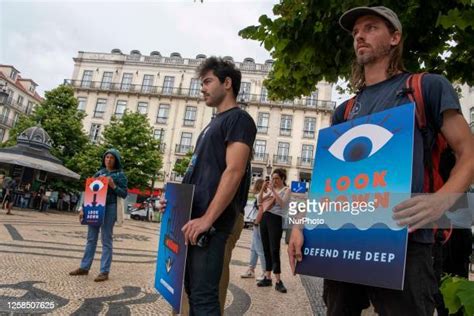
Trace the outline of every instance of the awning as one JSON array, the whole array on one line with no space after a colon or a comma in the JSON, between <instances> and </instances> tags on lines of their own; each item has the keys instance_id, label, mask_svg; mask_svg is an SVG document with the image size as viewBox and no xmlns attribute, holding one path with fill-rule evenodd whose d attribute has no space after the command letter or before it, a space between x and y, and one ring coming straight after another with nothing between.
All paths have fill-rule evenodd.
<instances>
[{"instance_id":1,"label":"awning","mask_svg":"<svg viewBox=\"0 0 474 316\"><path fill-rule=\"evenodd\" d=\"M80 179L80 175L74 172L62 165L51 161L36 158L24 155L17 154L9 152L2 151L0 154L0 163L14 164L44 171L63 177L75 179L77 180Z\"/></svg>"},{"instance_id":2,"label":"awning","mask_svg":"<svg viewBox=\"0 0 474 316\"><path fill-rule=\"evenodd\" d=\"M136 188L130 188L132 189L128 189L128 193L139 195L151 196L150 195L150 190L148 189L146 189L142 191L140 189ZM162 190L160 189L154 189L153 192L153 196L160 196L162 192Z\"/></svg>"}]
</instances>

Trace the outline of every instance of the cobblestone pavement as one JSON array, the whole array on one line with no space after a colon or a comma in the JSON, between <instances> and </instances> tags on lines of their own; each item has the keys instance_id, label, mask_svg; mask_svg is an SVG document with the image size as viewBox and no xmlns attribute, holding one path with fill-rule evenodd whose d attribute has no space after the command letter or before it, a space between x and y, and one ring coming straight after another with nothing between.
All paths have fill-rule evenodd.
<instances>
[{"instance_id":1,"label":"cobblestone pavement","mask_svg":"<svg viewBox=\"0 0 474 316\"><path fill-rule=\"evenodd\" d=\"M93 281L99 270L101 246L99 241L95 260L88 276L69 276L68 272L78 267L83 254L86 237L87 227L79 224L76 215L56 212L40 213L28 210L14 210L14 215L8 216L0 209L0 315L35 314L66 315L169 315L171 311L169 305L154 289L154 277L158 238L159 224L126 220L123 226L114 228L114 254L109 281L98 283ZM282 278L288 290L287 294L278 293L272 288L258 288L253 279L241 279L239 275L247 269L251 236L251 230L244 230L235 250L231 264L231 276L225 311L226 315L316 315L325 313L320 297L321 279L306 277L302 278L291 276L286 253L286 245L282 245ZM24 304L22 309L13 311L13 307L20 307L19 302Z\"/></svg>"}]
</instances>

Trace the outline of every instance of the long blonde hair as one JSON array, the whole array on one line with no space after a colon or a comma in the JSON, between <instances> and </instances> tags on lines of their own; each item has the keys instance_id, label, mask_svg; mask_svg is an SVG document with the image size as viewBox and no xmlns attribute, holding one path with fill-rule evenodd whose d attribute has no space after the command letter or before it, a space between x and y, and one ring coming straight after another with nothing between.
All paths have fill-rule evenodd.
<instances>
[{"instance_id":1,"label":"long blonde hair","mask_svg":"<svg viewBox=\"0 0 474 316\"><path fill-rule=\"evenodd\" d=\"M260 192L261 188L262 188L264 181L263 179L257 179L254 184L253 188L253 192L256 193Z\"/></svg>"},{"instance_id":2,"label":"long blonde hair","mask_svg":"<svg viewBox=\"0 0 474 316\"><path fill-rule=\"evenodd\" d=\"M403 50L403 38L401 38L399 44L391 48L390 55L389 64L387 70L386 69L387 78L390 78L396 74L400 71L404 71L406 70L404 66L402 58ZM350 85L353 90L358 91L362 89L365 85L365 80L364 65L361 65L358 63L356 58L353 59L351 73ZM392 24L384 19L384 21L389 30L390 34L393 34L396 30Z\"/></svg>"}]
</instances>

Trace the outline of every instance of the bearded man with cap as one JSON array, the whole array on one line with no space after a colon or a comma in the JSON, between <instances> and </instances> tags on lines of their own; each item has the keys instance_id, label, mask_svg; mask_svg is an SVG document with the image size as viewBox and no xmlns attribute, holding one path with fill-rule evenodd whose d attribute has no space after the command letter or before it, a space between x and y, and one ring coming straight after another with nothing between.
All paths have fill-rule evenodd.
<instances>
[{"instance_id":1,"label":"bearded man with cap","mask_svg":"<svg viewBox=\"0 0 474 316\"><path fill-rule=\"evenodd\" d=\"M420 229L441 217L455 202L451 199L446 199L447 194L464 193L474 179L474 142L467 123L461 114L458 97L449 81L444 76L433 74L425 74L422 81L422 88L427 120L434 129L442 134L455 153L456 162L448 180L437 193L414 197L395 207L393 216L400 226L408 225L409 231L404 287L403 291L361 285L329 280L324 281L323 299L328 309L328 315L358 315L372 303L376 312L381 315L433 315L437 290L437 284L433 269L432 251L433 237L432 229ZM358 90L354 105L346 120L357 118L411 102L406 94L401 93L410 74L405 70L402 60L402 26L396 14L388 8L379 6L377 7L358 7L347 11L340 18L339 22L343 29L352 34L355 54L350 82L353 88ZM423 139L420 129L415 127L412 184L412 193L423 193L424 164L423 159ZM301 249L303 242L303 235L300 228L293 228L288 251L292 268L301 258ZM344 115L347 101L336 108L331 124L338 124L346 121Z\"/></svg>"}]
</instances>

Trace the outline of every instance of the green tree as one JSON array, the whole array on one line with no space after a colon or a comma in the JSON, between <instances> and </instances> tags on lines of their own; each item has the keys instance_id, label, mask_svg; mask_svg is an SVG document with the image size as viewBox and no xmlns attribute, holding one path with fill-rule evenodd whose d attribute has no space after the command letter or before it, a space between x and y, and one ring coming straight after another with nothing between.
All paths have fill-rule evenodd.
<instances>
[{"instance_id":1,"label":"green tree","mask_svg":"<svg viewBox=\"0 0 474 316\"><path fill-rule=\"evenodd\" d=\"M187 153L186 156L180 159L177 159L173 168L173 171L179 176L184 176L184 174L185 174L192 157L193 154L191 150L190 152Z\"/></svg>"},{"instance_id":2,"label":"green tree","mask_svg":"<svg viewBox=\"0 0 474 316\"><path fill-rule=\"evenodd\" d=\"M474 315L474 282L462 277L446 275L442 279L442 283L440 287L441 292L443 296L444 302L446 307L449 311L449 314L454 314L458 315L462 314L467 316L470 315Z\"/></svg>"},{"instance_id":3,"label":"green tree","mask_svg":"<svg viewBox=\"0 0 474 316\"><path fill-rule=\"evenodd\" d=\"M81 151L89 141L82 128L82 121L86 114L77 110L77 100L74 96L74 91L71 86L61 85L56 88L45 93L45 100L37 107L32 115L28 116L22 115L14 128L10 132L10 137L4 146L11 146L16 144L17 135L27 128L40 124L50 136L53 142L53 146L51 152L54 156L62 160L65 165L75 171L80 171L69 164L70 159L78 152Z\"/></svg>"},{"instance_id":4,"label":"green tree","mask_svg":"<svg viewBox=\"0 0 474 316\"><path fill-rule=\"evenodd\" d=\"M473 61L474 57L474 5L472 0L437 0L433 1L411 0L403 2L394 0L374 1L347 0L341 1L295 0L283 0L273 7L274 20L263 14L259 19L259 25L249 26L239 32L243 38L257 40L268 50L275 61L268 78L265 82L270 98L287 99L308 95L313 91L317 82L323 80L335 82L340 78L347 79L350 74L351 61L354 55L352 47L352 37L339 27L338 20L342 13L353 7L384 5L397 12L403 26L405 67L411 71L427 71L443 74L453 81L474 85Z\"/></svg>"},{"instance_id":5,"label":"green tree","mask_svg":"<svg viewBox=\"0 0 474 316\"><path fill-rule=\"evenodd\" d=\"M77 100L74 96L74 91L71 86L61 85L54 89L46 92L44 101L36 108L32 115L22 115L16 125L10 131L9 140L1 146L7 147L15 145L18 134L30 127L40 124L52 139L52 145L51 154L60 159L66 167L80 174L82 170L74 163L73 158L77 153L83 151L89 141L82 128L82 121L85 116L83 112L77 110ZM50 182L51 186L55 189L73 189L78 188L79 183L72 181L62 181L57 179Z\"/></svg>"},{"instance_id":6,"label":"green tree","mask_svg":"<svg viewBox=\"0 0 474 316\"><path fill-rule=\"evenodd\" d=\"M129 188L136 188L143 189L148 188L154 177L162 167L162 155L160 149L160 142L152 137L152 129L146 116L138 113L125 112L121 119L113 117L110 124L105 129L103 135L103 140L102 153L109 148L116 148L121 154L125 172L127 176Z\"/></svg>"},{"instance_id":7,"label":"green tree","mask_svg":"<svg viewBox=\"0 0 474 316\"><path fill-rule=\"evenodd\" d=\"M100 169L103 155L105 151L104 145L88 143L81 152L77 153L71 160L70 163L76 166L77 169L80 170L81 178L81 184L82 186L86 178L91 177Z\"/></svg>"}]
</instances>

